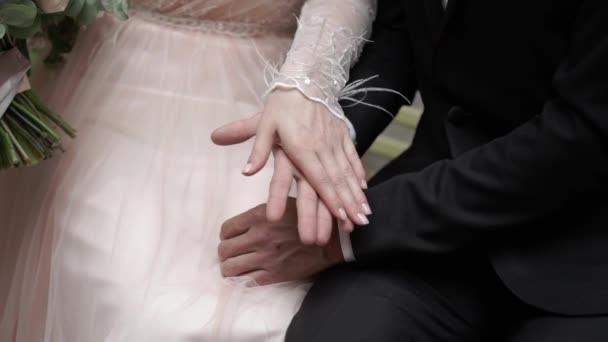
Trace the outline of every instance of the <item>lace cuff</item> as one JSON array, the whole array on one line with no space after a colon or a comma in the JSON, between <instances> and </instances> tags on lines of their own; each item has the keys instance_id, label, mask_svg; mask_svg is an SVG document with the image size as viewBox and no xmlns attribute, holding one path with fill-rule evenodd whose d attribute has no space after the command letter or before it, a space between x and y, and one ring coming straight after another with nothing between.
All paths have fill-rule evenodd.
<instances>
[{"instance_id":1,"label":"lace cuff","mask_svg":"<svg viewBox=\"0 0 608 342\"><path fill-rule=\"evenodd\" d=\"M304 6L298 22L298 28L291 48L281 68L273 71L273 78L267 93L279 88L297 89L305 95L308 99L325 105L331 113L350 124L347 120L338 101L349 96L344 92L350 69L356 62L364 45L369 37L376 10L376 0L308 0ZM351 135L354 139L354 131L350 125Z\"/></svg>"}]
</instances>

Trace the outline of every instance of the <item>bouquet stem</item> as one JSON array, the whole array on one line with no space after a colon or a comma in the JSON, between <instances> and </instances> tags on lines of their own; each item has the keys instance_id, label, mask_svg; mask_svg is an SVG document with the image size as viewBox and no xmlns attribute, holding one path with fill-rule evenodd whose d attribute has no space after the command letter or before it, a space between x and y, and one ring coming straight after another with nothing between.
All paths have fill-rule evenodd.
<instances>
[{"instance_id":1,"label":"bouquet stem","mask_svg":"<svg viewBox=\"0 0 608 342\"><path fill-rule=\"evenodd\" d=\"M11 168L32 165L51 157L56 150L63 151L62 144L61 132L71 137L75 137L77 131L55 113L42 104L32 91L28 90L17 95L6 112L0 119L0 169Z\"/></svg>"}]
</instances>

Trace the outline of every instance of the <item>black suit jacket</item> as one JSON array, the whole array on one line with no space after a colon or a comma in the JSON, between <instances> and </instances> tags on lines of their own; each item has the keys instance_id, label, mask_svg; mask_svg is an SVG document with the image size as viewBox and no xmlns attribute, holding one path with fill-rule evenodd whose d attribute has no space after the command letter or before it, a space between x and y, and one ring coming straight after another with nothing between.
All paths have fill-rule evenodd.
<instances>
[{"instance_id":1,"label":"black suit jacket","mask_svg":"<svg viewBox=\"0 0 608 342\"><path fill-rule=\"evenodd\" d=\"M351 75L352 80L379 74L373 85L397 90L411 98L418 89L426 106L411 148L381 171L367 194L373 211L370 226L356 230L351 236L356 258L363 263L392 257L414 257L419 253L440 254L470 248L487 249L497 274L515 294L532 305L557 313L578 315L608 313L608 97L608 0L520 0L498 1L476 0L451 0L445 13L438 0L379 0L379 11L372 38ZM379 111L359 105L344 109L357 130L358 149L362 154L390 121L390 117ZM388 93L370 93L365 100L395 112L405 103L398 97Z\"/></svg>"}]
</instances>

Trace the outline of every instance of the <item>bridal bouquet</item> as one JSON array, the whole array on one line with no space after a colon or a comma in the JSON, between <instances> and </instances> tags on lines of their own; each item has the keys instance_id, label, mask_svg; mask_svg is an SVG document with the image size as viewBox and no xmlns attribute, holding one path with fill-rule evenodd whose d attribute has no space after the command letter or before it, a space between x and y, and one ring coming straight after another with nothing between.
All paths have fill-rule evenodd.
<instances>
[{"instance_id":1,"label":"bridal bouquet","mask_svg":"<svg viewBox=\"0 0 608 342\"><path fill-rule=\"evenodd\" d=\"M27 44L33 40L49 42L50 51L43 61L47 64L63 63L65 54L70 52L80 28L91 23L101 14L105 12L122 19L128 18L129 0L0 0L0 170L10 168L32 165L51 157L55 151L62 150L62 132L73 138L76 134L75 130L58 115L44 105L29 87L28 74L34 55Z\"/></svg>"}]
</instances>

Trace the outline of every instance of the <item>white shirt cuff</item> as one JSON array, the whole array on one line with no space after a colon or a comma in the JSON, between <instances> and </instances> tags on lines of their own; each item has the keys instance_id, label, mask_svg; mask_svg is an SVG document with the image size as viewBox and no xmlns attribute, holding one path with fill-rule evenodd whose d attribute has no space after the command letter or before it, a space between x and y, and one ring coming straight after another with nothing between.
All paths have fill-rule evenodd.
<instances>
[{"instance_id":1,"label":"white shirt cuff","mask_svg":"<svg viewBox=\"0 0 608 342\"><path fill-rule=\"evenodd\" d=\"M345 232L340 228L342 227L338 227L339 237L342 252L345 262L351 262L355 261L355 258L350 237L350 234Z\"/></svg>"},{"instance_id":2,"label":"white shirt cuff","mask_svg":"<svg viewBox=\"0 0 608 342\"><path fill-rule=\"evenodd\" d=\"M356 144L356 132L354 127L351 122L348 118L344 117L343 119L346 124L348 127L350 135L352 142Z\"/></svg>"}]
</instances>

